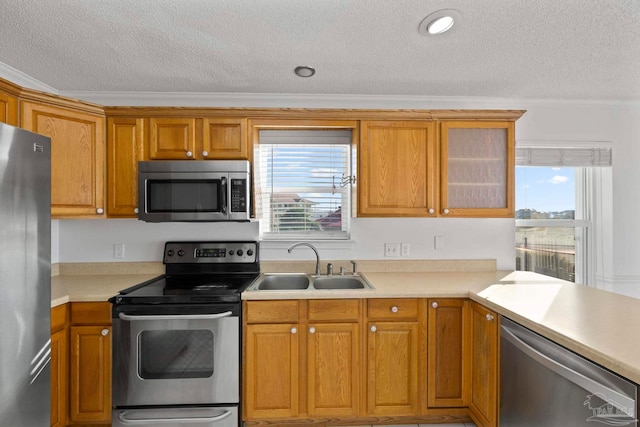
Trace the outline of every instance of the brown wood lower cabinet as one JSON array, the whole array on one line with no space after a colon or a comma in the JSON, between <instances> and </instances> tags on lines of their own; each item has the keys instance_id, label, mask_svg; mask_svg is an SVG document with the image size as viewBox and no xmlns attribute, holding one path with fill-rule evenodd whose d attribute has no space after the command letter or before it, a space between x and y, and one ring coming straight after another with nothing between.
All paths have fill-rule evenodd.
<instances>
[{"instance_id":1,"label":"brown wood lower cabinet","mask_svg":"<svg viewBox=\"0 0 640 427\"><path fill-rule=\"evenodd\" d=\"M419 387L419 379L424 372L424 341L420 339L420 328L424 329L424 323L419 321L424 315L419 299L372 299L367 301L367 411L368 415L383 416L419 416L421 395Z\"/></svg>"},{"instance_id":2,"label":"brown wood lower cabinet","mask_svg":"<svg viewBox=\"0 0 640 427\"><path fill-rule=\"evenodd\" d=\"M51 404L50 423L52 427L65 427L67 423L68 391L68 355L67 305L65 304L51 308L51 398Z\"/></svg>"},{"instance_id":3,"label":"brown wood lower cabinet","mask_svg":"<svg viewBox=\"0 0 640 427\"><path fill-rule=\"evenodd\" d=\"M428 356L427 360L428 372L427 376L428 386L428 406L432 408L443 407L463 407L468 406L468 401L471 361L468 352L470 348L469 307L469 301L459 298L428 299Z\"/></svg>"},{"instance_id":4,"label":"brown wood lower cabinet","mask_svg":"<svg viewBox=\"0 0 640 427\"><path fill-rule=\"evenodd\" d=\"M476 302L471 302L471 319L472 327L471 350L472 369L471 382L471 397L470 406L472 418L479 427L494 427L498 425L498 383L499 331L499 316Z\"/></svg>"},{"instance_id":5,"label":"brown wood lower cabinet","mask_svg":"<svg viewBox=\"0 0 640 427\"><path fill-rule=\"evenodd\" d=\"M480 305L463 298L426 299L414 298L279 300L244 301L243 419L248 426L289 424L296 425L334 425L460 423L473 419L479 427L496 427L497 421L498 317Z\"/></svg>"},{"instance_id":6,"label":"brown wood lower cabinet","mask_svg":"<svg viewBox=\"0 0 640 427\"><path fill-rule=\"evenodd\" d=\"M69 337L69 423L74 424L91 424L110 423L111 419L111 315L110 304L105 302L84 302L82 303L71 303Z\"/></svg>"}]
</instances>

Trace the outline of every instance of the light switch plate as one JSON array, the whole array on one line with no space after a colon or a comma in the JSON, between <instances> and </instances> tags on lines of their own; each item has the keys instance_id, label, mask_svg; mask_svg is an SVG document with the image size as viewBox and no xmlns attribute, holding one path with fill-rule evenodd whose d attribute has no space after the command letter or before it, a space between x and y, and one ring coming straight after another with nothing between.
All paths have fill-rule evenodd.
<instances>
[{"instance_id":1,"label":"light switch plate","mask_svg":"<svg viewBox=\"0 0 640 427\"><path fill-rule=\"evenodd\" d=\"M400 244L398 243L385 243L384 246L385 251L384 253L385 257L398 257L400 254Z\"/></svg>"}]
</instances>

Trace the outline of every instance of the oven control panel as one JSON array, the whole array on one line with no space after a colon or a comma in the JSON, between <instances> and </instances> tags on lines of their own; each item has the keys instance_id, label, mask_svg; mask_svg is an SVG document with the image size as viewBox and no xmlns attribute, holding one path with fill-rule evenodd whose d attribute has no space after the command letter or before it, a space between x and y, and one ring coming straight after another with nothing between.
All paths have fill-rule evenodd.
<instances>
[{"instance_id":1,"label":"oven control panel","mask_svg":"<svg viewBox=\"0 0 640 427\"><path fill-rule=\"evenodd\" d=\"M258 256L258 246L257 242L235 242L168 242L165 244L164 257L165 264L182 264L205 263L213 264L218 263L253 263L257 262Z\"/></svg>"}]
</instances>

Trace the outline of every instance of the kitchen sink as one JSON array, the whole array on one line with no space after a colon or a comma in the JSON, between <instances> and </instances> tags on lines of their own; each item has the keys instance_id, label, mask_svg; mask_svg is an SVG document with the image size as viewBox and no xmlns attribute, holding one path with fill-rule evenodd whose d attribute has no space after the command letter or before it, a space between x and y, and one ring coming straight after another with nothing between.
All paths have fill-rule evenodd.
<instances>
[{"instance_id":1,"label":"kitchen sink","mask_svg":"<svg viewBox=\"0 0 640 427\"><path fill-rule=\"evenodd\" d=\"M360 289L371 288L369 284L364 281L361 277L330 276L314 277L313 283L313 287L318 290L325 289Z\"/></svg>"},{"instance_id":2,"label":"kitchen sink","mask_svg":"<svg viewBox=\"0 0 640 427\"><path fill-rule=\"evenodd\" d=\"M272 275L265 275L256 288L258 290L299 290L308 289L310 281L307 275L301 274L276 274Z\"/></svg>"},{"instance_id":3,"label":"kitchen sink","mask_svg":"<svg viewBox=\"0 0 640 427\"><path fill-rule=\"evenodd\" d=\"M248 290L267 291L284 291L307 290L344 290L373 289L373 286L363 277L359 275L354 275L344 276L340 275L330 276L321 276L293 273L275 273L271 274L267 273L260 276L254 284L250 286Z\"/></svg>"}]
</instances>

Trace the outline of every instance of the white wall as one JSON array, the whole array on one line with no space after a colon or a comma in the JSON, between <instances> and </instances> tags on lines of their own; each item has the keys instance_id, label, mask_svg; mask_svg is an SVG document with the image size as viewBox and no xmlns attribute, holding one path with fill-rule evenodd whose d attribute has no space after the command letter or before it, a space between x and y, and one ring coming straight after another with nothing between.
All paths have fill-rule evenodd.
<instances>
[{"instance_id":1,"label":"white wall","mask_svg":"<svg viewBox=\"0 0 640 427\"><path fill-rule=\"evenodd\" d=\"M257 96L253 103L247 95L241 98L242 105L249 107L304 107L315 108L520 109L528 110L516 124L516 141L605 141L614 144L613 179L604 179L604 186L613 185L613 192L606 189L600 200L600 232L597 250L599 257L596 268L596 276L602 287L640 297L640 251L635 247L640 238L640 195L638 189L640 176L640 105L605 102L585 102L489 99L387 97L309 96L275 96ZM512 220L446 219L381 219L355 219L353 229L353 244L343 248L328 246L322 250L324 259L382 259L384 242L403 242L411 244L411 258L496 258L499 269L514 269L514 229ZM113 262L113 243L126 243L125 261L159 260L163 241L173 239L226 238L231 228L217 224L147 224L132 220L71 220L59 222L59 262ZM305 259L306 253L288 254L281 248L265 248L262 253L264 259L290 259L293 255ZM238 106L238 100L228 96L221 101L213 95L208 103L200 95L197 99L197 105ZM133 98L118 100L102 94L95 99L84 97L89 100L107 105L131 105ZM439 251L433 249L434 235L445 235L445 248ZM171 98L165 105L196 105L188 99ZM153 105L163 105L156 95ZM146 101L138 96L139 105L144 105Z\"/></svg>"}]
</instances>

